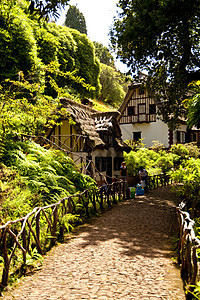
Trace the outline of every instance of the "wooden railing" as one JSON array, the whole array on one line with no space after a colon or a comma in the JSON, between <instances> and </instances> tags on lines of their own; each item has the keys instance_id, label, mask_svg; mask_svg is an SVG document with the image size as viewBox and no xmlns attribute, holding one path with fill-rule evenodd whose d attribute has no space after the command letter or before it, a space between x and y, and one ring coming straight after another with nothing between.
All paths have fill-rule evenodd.
<instances>
[{"instance_id":1,"label":"wooden railing","mask_svg":"<svg viewBox=\"0 0 200 300\"><path fill-rule=\"evenodd\" d=\"M120 201L124 197L122 180L119 180L108 185L92 190L86 190L82 193L73 195L62 199L55 203L47 206L34 208L32 212L28 213L25 217L13 221L9 221L4 225L0 227L0 275L2 272L2 278L0 284L0 288L2 289L8 285L10 273L17 273L15 272L25 273L27 269L27 255L36 247L39 254L43 254L53 246L58 239L63 239L67 228L65 224L65 217L70 214L77 215L78 217L83 219L89 217L91 214ZM19 263L16 261L22 261Z\"/></svg>"},{"instance_id":2,"label":"wooden railing","mask_svg":"<svg viewBox=\"0 0 200 300\"><path fill-rule=\"evenodd\" d=\"M160 187L162 187L168 185L172 183L171 177L169 175L163 174L159 174L161 175L156 175L148 176L147 181L147 185L150 190L153 189Z\"/></svg>"},{"instance_id":3,"label":"wooden railing","mask_svg":"<svg viewBox=\"0 0 200 300\"><path fill-rule=\"evenodd\" d=\"M188 291L187 295L187 299L193 299L192 293L194 289L195 284L197 283L198 267L197 249L200 249L200 241L195 235L194 228L195 222L190 217L189 213L182 210L186 204L182 202L177 208L177 212L180 228L180 237L178 247L178 262L181 266L181 275L186 291Z\"/></svg>"}]
</instances>

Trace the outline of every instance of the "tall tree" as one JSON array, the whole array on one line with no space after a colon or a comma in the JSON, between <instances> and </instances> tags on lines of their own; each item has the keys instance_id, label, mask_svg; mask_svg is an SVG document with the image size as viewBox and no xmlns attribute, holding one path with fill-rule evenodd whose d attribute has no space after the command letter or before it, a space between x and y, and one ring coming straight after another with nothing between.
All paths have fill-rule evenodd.
<instances>
[{"instance_id":1,"label":"tall tree","mask_svg":"<svg viewBox=\"0 0 200 300\"><path fill-rule=\"evenodd\" d=\"M200 78L200 50L199 46L200 10L199 0L171 0L145 0L141 1L135 0L118 0L118 6L120 9L120 18L115 20L111 33L111 41L117 52L118 57L130 67L132 73L138 73L142 70L146 70L149 75L151 91L155 98L159 104L160 112L164 116L164 120L173 127L179 116L185 112L182 102L187 92L187 87L190 82Z\"/></svg>"},{"instance_id":2,"label":"tall tree","mask_svg":"<svg viewBox=\"0 0 200 300\"><path fill-rule=\"evenodd\" d=\"M70 6L67 12L65 20L65 24L66 26L77 30L82 33L87 35L87 31L85 18L84 16L77 7L72 5L73 6Z\"/></svg>"}]
</instances>

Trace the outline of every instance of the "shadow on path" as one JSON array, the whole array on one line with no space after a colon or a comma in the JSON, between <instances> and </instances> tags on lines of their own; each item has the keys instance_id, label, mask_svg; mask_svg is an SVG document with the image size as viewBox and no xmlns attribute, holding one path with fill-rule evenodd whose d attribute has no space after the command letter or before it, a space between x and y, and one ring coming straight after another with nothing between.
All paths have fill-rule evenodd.
<instances>
[{"instance_id":1,"label":"shadow on path","mask_svg":"<svg viewBox=\"0 0 200 300\"><path fill-rule=\"evenodd\" d=\"M151 191L144 196L136 196L136 198L127 200L107 211L99 218L92 221L93 225L88 225L81 228L78 231L82 233L85 232L83 240L81 244L82 248L83 248L89 245L97 245L101 242L117 239L119 245L122 249L122 254L132 256L141 255L150 257L169 256L169 242L171 231L176 226L176 212L174 199L164 199L162 197L169 198L174 195L167 189L162 188L152 192ZM88 226L91 228L88 232Z\"/></svg>"}]
</instances>

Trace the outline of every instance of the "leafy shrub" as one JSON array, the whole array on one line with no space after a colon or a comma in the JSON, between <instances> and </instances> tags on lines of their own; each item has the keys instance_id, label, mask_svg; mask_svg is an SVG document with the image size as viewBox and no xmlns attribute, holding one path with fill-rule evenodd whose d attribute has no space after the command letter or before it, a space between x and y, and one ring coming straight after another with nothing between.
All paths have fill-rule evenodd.
<instances>
[{"instance_id":1,"label":"leafy shrub","mask_svg":"<svg viewBox=\"0 0 200 300\"><path fill-rule=\"evenodd\" d=\"M53 149L48 150L31 141L19 142L8 142L5 147L2 159L5 166L12 170L14 178L9 183L9 190L6 196L4 194L4 201L2 207L2 212L4 216L11 216L13 211L16 211L15 215L20 216L24 215L35 206L42 206L54 202L63 197L77 193L87 189L96 188L96 182L90 177L79 172L76 167L72 159L64 154L63 152Z\"/></svg>"}]
</instances>

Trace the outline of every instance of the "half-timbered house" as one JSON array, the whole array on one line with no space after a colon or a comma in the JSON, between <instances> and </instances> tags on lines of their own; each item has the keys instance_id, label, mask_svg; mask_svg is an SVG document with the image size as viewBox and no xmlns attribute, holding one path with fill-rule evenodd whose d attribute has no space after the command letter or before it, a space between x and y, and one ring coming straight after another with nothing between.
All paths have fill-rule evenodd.
<instances>
[{"instance_id":1,"label":"half-timbered house","mask_svg":"<svg viewBox=\"0 0 200 300\"><path fill-rule=\"evenodd\" d=\"M189 130L185 121L180 121L179 127L176 131L171 131L168 127L168 125L158 118L157 109L154 99L149 96L147 91L144 89L140 83L133 83L129 86L128 91L122 104L118 110L120 114L118 118L120 126L122 133L122 137L123 141L128 140L136 141L141 140L147 147L151 147L153 141L157 141L163 144L167 149L173 144L180 143L184 143L193 141L198 142L200 141L200 134L198 130L193 129Z\"/></svg>"}]
</instances>

